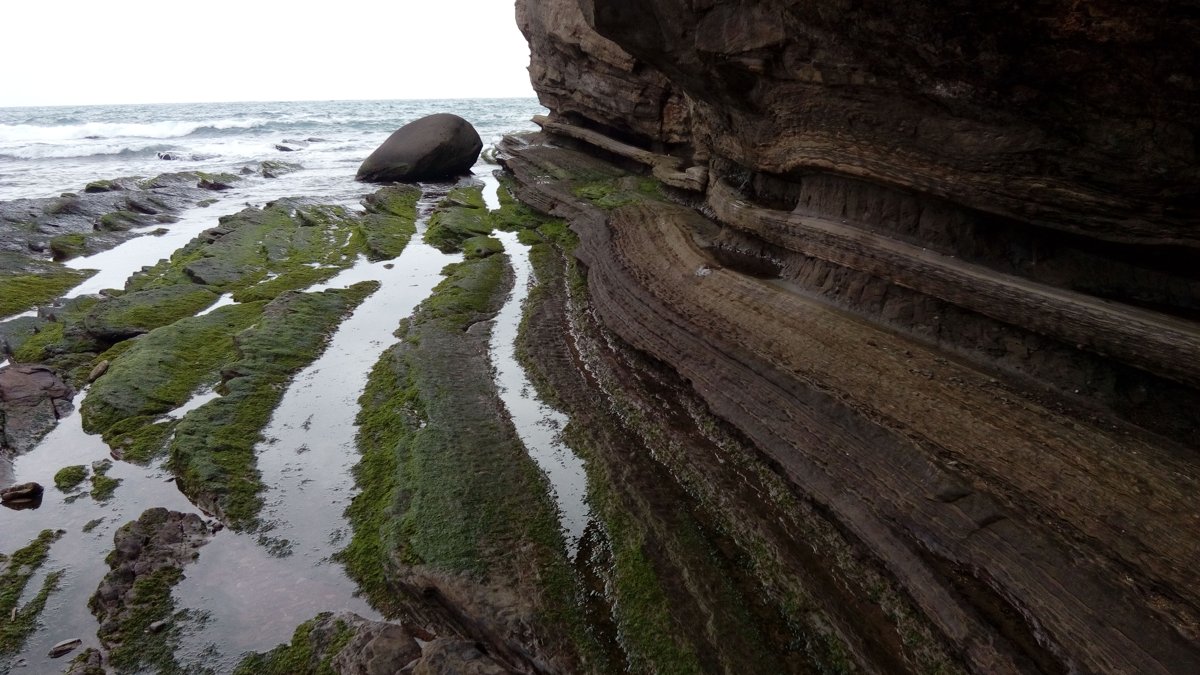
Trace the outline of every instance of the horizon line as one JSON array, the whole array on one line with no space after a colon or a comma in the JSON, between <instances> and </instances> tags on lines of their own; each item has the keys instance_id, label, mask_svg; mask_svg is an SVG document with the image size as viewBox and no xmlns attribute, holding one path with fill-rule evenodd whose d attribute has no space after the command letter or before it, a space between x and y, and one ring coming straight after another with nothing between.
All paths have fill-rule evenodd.
<instances>
[{"instance_id":1,"label":"horizon line","mask_svg":"<svg viewBox=\"0 0 1200 675\"><path fill-rule=\"evenodd\" d=\"M0 109L91 107L116 106L156 106L179 105L257 103L314 103L337 102L376 102L433 101L486 100L497 100L538 98L534 90L525 95L489 96L418 96L402 98L319 98L297 99L254 99L232 100L135 102L123 103L64 103L42 104L0 104Z\"/></svg>"}]
</instances>

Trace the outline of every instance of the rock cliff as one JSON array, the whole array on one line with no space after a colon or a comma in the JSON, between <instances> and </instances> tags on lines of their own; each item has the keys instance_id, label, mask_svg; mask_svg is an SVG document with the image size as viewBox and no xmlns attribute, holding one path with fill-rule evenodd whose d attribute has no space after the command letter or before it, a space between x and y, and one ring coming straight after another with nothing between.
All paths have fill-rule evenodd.
<instances>
[{"instance_id":1,"label":"rock cliff","mask_svg":"<svg viewBox=\"0 0 1200 675\"><path fill-rule=\"evenodd\" d=\"M654 455L693 496L710 491L706 506L750 557L775 559L766 587L801 586L851 671L923 671L936 662L975 672L1190 672L1200 667L1199 426L1193 413L1200 400L1200 89L1200 14L1190 3L1040 3L882 2L517 0L517 21L531 43L531 80L550 116L539 119L545 133L505 141L503 158L522 201L571 224L597 326L597 352L563 345L587 380L609 360L640 373L604 390L619 405L630 405L647 379L676 382L744 451L744 458L814 512L779 514L737 501L767 489L706 459L715 437L708 426L676 459ZM878 573L883 581L859 584L846 555ZM677 404L659 396L642 411L652 417Z\"/></svg>"}]
</instances>

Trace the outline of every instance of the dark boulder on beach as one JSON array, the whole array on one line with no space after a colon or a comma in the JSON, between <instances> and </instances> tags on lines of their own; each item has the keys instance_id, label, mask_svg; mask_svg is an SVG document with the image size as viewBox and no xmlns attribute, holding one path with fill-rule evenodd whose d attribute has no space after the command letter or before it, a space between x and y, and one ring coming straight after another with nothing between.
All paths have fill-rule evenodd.
<instances>
[{"instance_id":1,"label":"dark boulder on beach","mask_svg":"<svg viewBox=\"0 0 1200 675\"><path fill-rule=\"evenodd\" d=\"M421 118L402 127L395 132L363 162L356 175L357 180L368 182L408 182L451 178L468 173L482 149L482 142L477 132L469 122L453 114L440 113Z\"/></svg>"}]
</instances>

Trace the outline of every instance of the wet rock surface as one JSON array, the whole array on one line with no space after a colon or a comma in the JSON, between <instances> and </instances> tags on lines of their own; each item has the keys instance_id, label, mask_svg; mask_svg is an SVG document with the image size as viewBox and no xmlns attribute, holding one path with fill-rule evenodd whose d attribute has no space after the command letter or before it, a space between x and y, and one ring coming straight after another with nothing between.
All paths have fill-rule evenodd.
<instances>
[{"instance_id":1,"label":"wet rock surface","mask_svg":"<svg viewBox=\"0 0 1200 675\"><path fill-rule=\"evenodd\" d=\"M216 180L211 175L192 172L161 174L153 179L124 178L98 181L88 184L81 193L65 193L58 198L22 199L0 202L0 251L28 255L47 254L56 237L77 236L80 249L71 255L56 255L56 258L71 257L80 253L104 250L129 237L125 232L132 227L173 222L173 214L211 195L210 190L224 179Z\"/></svg>"},{"instance_id":2,"label":"wet rock surface","mask_svg":"<svg viewBox=\"0 0 1200 675\"><path fill-rule=\"evenodd\" d=\"M33 447L40 438L51 429L60 417L70 412L73 391L53 370L45 366L17 364L0 368L0 449L17 455Z\"/></svg>"},{"instance_id":3,"label":"wet rock surface","mask_svg":"<svg viewBox=\"0 0 1200 675\"><path fill-rule=\"evenodd\" d=\"M469 173L482 148L482 140L469 122L454 114L440 113L421 118L398 129L362 163L357 172L356 179L367 182L407 182L443 180Z\"/></svg>"},{"instance_id":4,"label":"wet rock surface","mask_svg":"<svg viewBox=\"0 0 1200 675\"><path fill-rule=\"evenodd\" d=\"M1143 430L1055 403L1041 391L1001 379L819 303L785 285L765 281L726 268L706 249L722 231L720 226L629 181L594 158L527 138L506 144L523 200L569 220L581 239L575 253L587 268L588 295L605 330L678 372L708 408L750 442L799 495L812 500L848 533L847 547L867 551L927 618L937 641L958 645L966 665L994 672L1029 668L1152 669L1168 673L1200 657L1188 637L1196 605L1189 579L1199 549L1184 524L1197 515L1188 502L1192 459L1185 449ZM865 606L845 616L844 600L818 599L829 591L818 590L816 604L831 612L841 650L884 669L911 667L888 661L904 650L853 628L871 615ZM1176 600L1167 607L1118 582L1119 577L1142 589L1170 587ZM1113 623L1126 626L1123 639L1091 639ZM694 478L697 486L719 481L719 467ZM1115 513L1134 529L1113 529L1105 513ZM1132 474L1141 486L1136 498L1124 487ZM632 385L612 384L625 400ZM1127 540L1134 530L1147 534L1138 544ZM827 574L819 561L805 574ZM745 513L740 529L757 518ZM605 187L596 175L614 176ZM970 636L992 634L986 643ZM852 495L839 487L857 485Z\"/></svg>"},{"instance_id":5,"label":"wet rock surface","mask_svg":"<svg viewBox=\"0 0 1200 675\"><path fill-rule=\"evenodd\" d=\"M299 627L291 643L264 654L252 655L243 661L236 672L241 675L259 674L284 675L330 672L340 675L388 675L394 673L420 673L428 675L474 674L481 675L504 675L521 672L504 666L480 650L476 642L459 638L438 637L423 629L409 625L371 621L351 613L322 614Z\"/></svg>"},{"instance_id":6,"label":"wet rock surface","mask_svg":"<svg viewBox=\"0 0 1200 675\"><path fill-rule=\"evenodd\" d=\"M182 578L184 567L195 560L199 551L212 535L210 528L198 515L175 512L162 508L151 508L137 519L121 527L114 536L114 547L106 561L110 569L89 601L89 607L100 625L97 635L106 651L104 663L123 671L149 666L166 668L173 664L169 636L150 628L156 623L170 620L173 614L170 588Z\"/></svg>"}]
</instances>

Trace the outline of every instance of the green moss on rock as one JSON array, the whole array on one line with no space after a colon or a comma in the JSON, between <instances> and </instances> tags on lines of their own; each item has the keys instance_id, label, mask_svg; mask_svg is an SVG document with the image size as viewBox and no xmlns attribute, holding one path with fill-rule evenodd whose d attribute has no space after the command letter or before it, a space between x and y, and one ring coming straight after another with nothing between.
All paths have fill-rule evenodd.
<instances>
[{"instance_id":1,"label":"green moss on rock","mask_svg":"<svg viewBox=\"0 0 1200 675\"><path fill-rule=\"evenodd\" d=\"M48 557L50 546L61 537L61 532L44 530L26 546L17 550L3 560L3 571L0 575L0 656L12 655L19 651L25 640L36 627L38 618L50 593L57 589L62 573L58 571L48 574L38 594L22 607L18 604L29 581Z\"/></svg>"},{"instance_id":2,"label":"green moss on rock","mask_svg":"<svg viewBox=\"0 0 1200 675\"><path fill-rule=\"evenodd\" d=\"M0 318L26 311L54 300L95 273L95 270L75 270L56 263L45 261L32 261L12 254L0 253Z\"/></svg>"},{"instance_id":3,"label":"green moss on rock","mask_svg":"<svg viewBox=\"0 0 1200 675\"><path fill-rule=\"evenodd\" d=\"M93 473L91 478L92 488L90 493L93 499L99 502L107 502L114 494L116 489L122 481L119 479L111 478L107 474L113 465L111 460L106 459L93 463L92 468Z\"/></svg>"},{"instance_id":4,"label":"green moss on rock","mask_svg":"<svg viewBox=\"0 0 1200 675\"><path fill-rule=\"evenodd\" d=\"M455 187L442 201L431 217L424 238L426 243L448 253L461 250L462 242L473 237L488 234L494 229L490 214L484 207L482 196L482 188L478 186Z\"/></svg>"},{"instance_id":5,"label":"green moss on rock","mask_svg":"<svg viewBox=\"0 0 1200 675\"><path fill-rule=\"evenodd\" d=\"M124 418L161 415L184 404L201 385L216 383L220 368L237 358L233 336L259 319L263 310L263 303L250 303L222 307L202 316L186 318L154 330L138 339L127 351L112 362L106 374L94 383L81 406L84 428L91 433L102 433Z\"/></svg>"},{"instance_id":6,"label":"green moss on rock","mask_svg":"<svg viewBox=\"0 0 1200 675\"><path fill-rule=\"evenodd\" d=\"M74 489L87 478L88 472L86 465L75 465L62 468L54 475L54 482L57 489L64 492L68 492Z\"/></svg>"},{"instance_id":7,"label":"green moss on rock","mask_svg":"<svg viewBox=\"0 0 1200 675\"><path fill-rule=\"evenodd\" d=\"M468 583L515 585L534 609L534 621L548 649L569 652L565 642L574 640L577 652L588 639L575 597L575 588L555 510L544 477L519 440L496 395L487 354L488 334L465 328L495 315L510 290L506 256L498 255L447 266L445 278L400 330L401 342L387 350L370 375L360 403L358 444L363 457L354 474L361 491L346 513L355 531L350 544L338 555L362 589L386 615L400 612L393 579L414 572L456 576Z\"/></svg>"},{"instance_id":8,"label":"green moss on rock","mask_svg":"<svg viewBox=\"0 0 1200 675\"><path fill-rule=\"evenodd\" d=\"M364 282L345 289L311 293L286 293L266 306L257 325L236 335L237 359L223 368L224 378L218 389L224 395L189 413L177 426L171 443L169 465L185 494L217 513L235 530L252 527L261 505L262 484L257 470L254 449L290 378L320 354L330 334L342 318L378 287L378 282Z\"/></svg>"},{"instance_id":9,"label":"green moss on rock","mask_svg":"<svg viewBox=\"0 0 1200 675\"><path fill-rule=\"evenodd\" d=\"M238 666L233 675L336 675L331 664L332 660L345 646L355 633L344 621L337 620L334 634L328 638L326 644L315 645L312 634L315 627L330 617L331 613L324 613L297 627L289 644L280 646L264 654L250 654Z\"/></svg>"},{"instance_id":10,"label":"green moss on rock","mask_svg":"<svg viewBox=\"0 0 1200 675\"><path fill-rule=\"evenodd\" d=\"M102 215L97 223L98 229L113 232L127 231L134 228L151 222L143 215L133 211L125 210L120 210Z\"/></svg>"},{"instance_id":11,"label":"green moss on rock","mask_svg":"<svg viewBox=\"0 0 1200 675\"><path fill-rule=\"evenodd\" d=\"M398 185L383 188L367 197L364 202L367 212L361 219L360 226L369 255L373 260L384 260L398 257L415 233L416 205L421 195L420 189L406 185Z\"/></svg>"},{"instance_id":12,"label":"green moss on rock","mask_svg":"<svg viewBox=\"0 0 1200 675\"><path fill-rule=\"evenodd\" d=\"M462 249L465 257L469 259L484 258L495 254L504 252L503 244L497 239L489 236L479 236L468 239L462 243Z\"/></svg>"},{"instance_id":13,"label":"green moss on rock","mask_svg":"<svg viewBox=\"0 0 1200 675\"><path fill-rule=\"evenodd\" d=\"M79 233L72 233L52 237L49 242L49 247L53 255L55 261L64 261L81 255L86 252L87 238L85 234Z\"/></svg>"},{"instance_id":14,"label":"green moss on rock","mask_svg":"<svg viewBox=\"0 0 1200 675\"><path fill-rule=\"evenodd\" d=\"M125 293L118 297L108 298L94 306L83 319L83 325L88 332L100 338L115 341L126 339L172 323L185 317L190 317L218 300L218 294L204 287L193 284L177 284L169 286Z\"/></svg>"}]
</instances>

